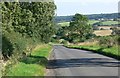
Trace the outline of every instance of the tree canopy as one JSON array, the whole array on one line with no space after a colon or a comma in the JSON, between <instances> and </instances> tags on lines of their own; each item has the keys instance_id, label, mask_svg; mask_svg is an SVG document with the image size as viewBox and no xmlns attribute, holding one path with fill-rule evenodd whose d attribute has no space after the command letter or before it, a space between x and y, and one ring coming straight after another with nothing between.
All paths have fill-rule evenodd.
<instances>
[{"instance_id":1,"label":"tree canopy","mask_svg":"<svg viewBox=\"0 0 120 78\"><path fill-rule=\"evenodd\" d=\"M86 37L92 33L92 26L90 25L88 25L87 21L88 23L88 21L87 17L83 15L79 14L75 14L75 15L70 23L69 30L69 36L72 40L77 39L78 41L88 38Z\"/></svg>"},{"instance_id":2,"label":"tree canopy","mask_svg":"<svg viewBox=\"0 0 120 78\"><path fill-rule=\"evenodd\" d=\"M54 17L56 7L54 3L55 2L30 2L21 2L17 1L19 2L3 2L1 3L2 23L2 30L3 48L3 52L2 52L4 57L8 57L7 58L11 56L11 54L19 54L23 52L27 52L26 50L29 46L29 51L32 48L35 43L35 42L48 43L53 35L54 35L55 31L53 19ZM15 50L16 48L16 52ZM19 53L16 53L17 52Z\"/></svg>"},{"instance_id":3,"label":"tree canopy","mask_svg":"<svg viewBox=\"0 0 120 78\"><path fill-rule=\"evenodd\" d=\"M62 27L58 29L58 31L56 35L57 35L57 39L64 39L70 42L77 43L77 42L86 41L84 40L88 39L93 36L92 31L93 33L93 29L92 26L88 24L88 18L85 16L77 13L77 14L74 15L69 25L69 26Z\"/></svg>"}]
</instances>

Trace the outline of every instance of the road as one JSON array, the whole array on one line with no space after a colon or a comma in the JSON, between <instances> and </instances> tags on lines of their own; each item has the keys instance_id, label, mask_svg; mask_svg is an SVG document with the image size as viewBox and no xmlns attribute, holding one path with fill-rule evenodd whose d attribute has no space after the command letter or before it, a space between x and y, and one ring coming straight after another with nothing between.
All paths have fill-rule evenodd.
<instances>
[{"instance_id":1,"label":"road","mask_svg":"<svg viewBox=\"0 0 120 78\"><path fill-rule=\"evenodd\" d=\"M105 56L89 51L74 49L67 48L63 46L59 45L55 45L57 46L54 46L53 52L49 60L49 63L47 67L47 72L46 76L118 76L118 61L112 58Z\"/></svg>"}]
</instances>

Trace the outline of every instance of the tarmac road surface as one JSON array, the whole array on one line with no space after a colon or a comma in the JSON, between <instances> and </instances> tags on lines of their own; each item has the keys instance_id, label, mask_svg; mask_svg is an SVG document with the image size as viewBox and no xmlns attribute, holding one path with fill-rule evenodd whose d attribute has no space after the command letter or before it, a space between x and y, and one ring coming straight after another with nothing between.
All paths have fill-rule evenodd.
<instances>
[{"instance_id":1,"label":"tarmac road surface","mask_svg":"<svg viewBox=\"0 0 120 78\"><path fill-rule=\"evenodd\" d=\"M118 66L119 62L116 60L112 58L105 56L89 51L74 49L67 48L61 45L55 45L53 49L53 51L49 60L49 64L47 66L47 72L46 76L118 76Z\"/></svg>"}]
</instances>

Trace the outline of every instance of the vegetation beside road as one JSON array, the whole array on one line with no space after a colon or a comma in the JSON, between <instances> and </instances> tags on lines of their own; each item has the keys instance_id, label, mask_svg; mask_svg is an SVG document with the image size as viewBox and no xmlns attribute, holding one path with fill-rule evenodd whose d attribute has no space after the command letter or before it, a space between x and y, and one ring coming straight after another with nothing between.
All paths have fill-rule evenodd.
<instances>
[{"instance_id":1,"label":"vegetation beside road","mask_svg":"<svg viewBox=\"0 0 120 78\"><path fill-rule=\"evenodd\" d=\"M2 29L2 49L2 53L0 56L0 60L1 60L4 62L2 63L3 67L3 75L8 71L7 75L13 75L11 76L18 75L16 76L23 75L21 76L31 75L35 76L42 75L43 73L43 68L41 65L42 63L44 66L44 62L40 63L40 66L37 63L39 63L39 60L42 60L41 56L44 56L45 59L47 55L46 52L47 51L47 47L50 48L47 46L46 45L45 49L40 48L38 52L32 52L37 45L46 44L48 44L52 37L55 33L56 29L54 27L54 17L56 6L53 0L50 1L52 2L47 1L39 2L21 2L18 0L15 2L4 2L4 0L1 4L1 8L2 22L1 21ZM20 63L20 59L26 59L21 62ZM28 64L30 63L34 63L36 64ZM7 68L4 67L6 66ZM32 58L31 56L32 54ZM4 71L5 69L5 73Z\"/></svg>"},{"instance_id":2,"label":"vegetation beside road","mask_svg":"<svg viewBox=\"0 0 120 78\"><path fill-rule=\"evenodd\" d=\"M2 11L1 9L2 15L2 51L3 59L5 60L9 60L9 59L14 57L14 59L21 58L24 53L27 55L30 54L31 50L37 45L41 43L47 43L52 39L50 38L54 35L55 31L53 19L54 17L56 7L53 0L53 2L31 2L33 3L25 2L13 2L15 3L9 2L5 2L1 3Z\"/></svg>"},{"instance_id":3,"label":"vegetation beside road","mask_svg":"<svg viewBox=\"0 0 120 78\"><path fill-rule=\"evenodd\" d=\"M112 57L116 59L119 59L120 61L120 54L118 50L119 46L118 43L119 37L117 36L109 36L105 37L100 37L98 42L96 44L84 45L67 45L67 47L72 48L79 49L88 50L102 54L107 56Z\"/></svg>"},{"instance_id":4,"label":"vegetation beside road","mask_svg":"<svg viewBox=\"0 0 120 78\"><path fill-rule=\"evenodd\" d=\"M31 55L23 58L19 60L16 64L12 65L12 67L9 67L11 65L8 65L8 68L6 71L5 76L44 76L45 74L45 68L47 64L48 60L47 59L50 54L50 53L52 49L53 48L49 45L44 45L46 44L38 46L37 46L35 50L32 51Z\"/></svg>"},{"instance_id":5,"label":"vegetation beside road","mask_svg":"<svg viewBox=\"0 0 120 78\"><path fill-rule=\"evenodd\" d=\"M118 52L118 46L114 46L110 48L105 48L98 45L91 45L93 46L86 45L82 46L84 45L81 46L75 45L70 45L66 47L77 49L80 49L87 50L99 53L107 56L112 57L116 59L120 59L120 54Z\"/></svg>"}]
</instances>

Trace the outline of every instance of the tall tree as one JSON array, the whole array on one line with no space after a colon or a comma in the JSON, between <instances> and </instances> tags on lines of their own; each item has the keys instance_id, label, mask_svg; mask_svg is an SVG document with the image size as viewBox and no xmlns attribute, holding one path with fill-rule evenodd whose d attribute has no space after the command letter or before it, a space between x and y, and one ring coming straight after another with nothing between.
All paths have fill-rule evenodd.
<instances>
[{"instance_id":1,"label":"tall tree","mask_svg":"<svg viewBox=\"0 0 120 78\"><path fill-rule=\"evenodd\" d=\"M87 21L88 23L88 21L87 17L83 15L79 14L75 14L75 15L70 23L69 30L70 30L69 35L69 36L72 40L77 39L79 41L86 38L86 36L89 36L87 35L92 33L92 26L88 25Z\"/></svg>"},{"instance_id":2,"label":"tall tree","mask_svg":"<svg viewBox=\"0 0 120 78\"><path fill-rule=\"evenodd\" d=\"M23 52L27 52L26 49L28 47L35 44L33 43L38 40L40 41L38 42L49 42L49 41L51 37L54 33L55 30L53 25L54 12L56 8L56 7L53 0L53 2L46 2L48 1L42 2L19 2L19 0L16 2L2 2L1 5L2 11L1 9L2 17L2 34L3 44L4 44L2 48L3 48L3 52L4 56L9 57L12 55L13 51L18 53L15 54L19 54ZM32 43L32 44L29 45L29 43Z\"/></svg>"}]
</instances>

